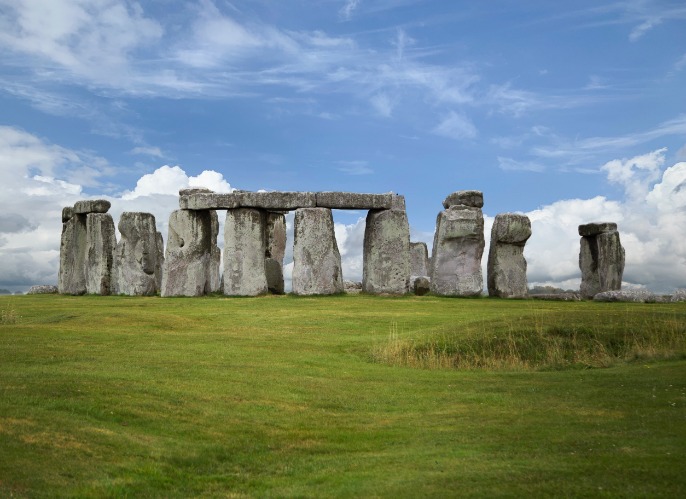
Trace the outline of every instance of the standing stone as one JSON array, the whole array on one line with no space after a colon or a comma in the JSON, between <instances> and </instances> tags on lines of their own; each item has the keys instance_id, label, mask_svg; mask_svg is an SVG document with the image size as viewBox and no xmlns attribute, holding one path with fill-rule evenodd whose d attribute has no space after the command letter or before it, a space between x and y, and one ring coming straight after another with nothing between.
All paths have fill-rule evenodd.
<instances>
[{"instance_id":1,"label":"standing stone","mask_svg":"<svg viewBox=\"0 0 686 499\"><path fill-rule=\"evenodd\" d=\"M87 247L86 276L86 290L88 294L110 295L112 290L112 270L116 245L115 226L111 214L99 212L93 212L86 215Z\"/></svg>"},{"instance_id":2,"label":"standing stone","mask_svg":"<svg viewBox=\"0 0 686 499\"><path fill-rule=\"evenodd\" d=\"M209 274L210 292L215 293L220 291L223 287L220 277L221 277L221 251L218 245L219 222L217 212L214 210L210 210L211 224L211 249Z\"/></svg>"},{"instance_id":3,"label":"standing stone","mask_svg":"<svg viewBox=\"0 0 686 499\"><path fill-rule=\"evenodd\" d=\"M266 227L266 214L263 210L251 208L228 209L225 227L225 239L223 286L224 295L241 296L255 296L266 293L268 289L267 282L265 260L266 245L265 241Z\"/></svg>"},{"instance_id":4,"label":"standing stone","mask_svg":"<svg viewBox=\"0 0 686 499\"><path fill-rule=\"evenodd\" d=\"M67 216L71 215L63 224L60 248L60 265L58 281L58 288L60 294L81 295L87 293L86 276L86 262L88 245L87 230L87 216L83 214L73 214L73 211L65 208L63 212L63 221Z\"/></svg>"},{"instance_id":5,"label":"standing stone","mask_svg":"<svg viewBox=\"0 0 686 499\"><path fill-rule=\"evenodd\" d=\"M213 229L211 211L177 210L171 213L169 221L168 238L162 277L161 296L201 296L211 292L211 285L212 233Z\"/></svg>"},{"instance_id":6,"label":"standing stone","mask_svg":"<svg viewBox=\"0 0 686 499\"><path fill-rule=\"evenodd\" d=\"M325 208L302 208L295 211L294 234L294 263L292 279L293 293L297 295L325 295L342 293L344 288L340 255L335 237L333 218L331 209Z\"/></svg>"},{"instance_id":7,"label":"standing stone","mask_svg":"<svg viewBox=\"0 0 686 499\"><path fill-rule=\"evenodd\" d=\"M285 289L284 285L283 270L283 261L287 242L285 214L276 212L269 212L267 215L267 232L266 239L267 243L265 264L266 268L268 287L269 291L275 294L283 294Z\"/></svg>"},{"instance_id":8,"label":"standing stone","mask_svg":"<svg viewBox=\"0 0 686 499\"><path fill-rule=\"evenodd\" d=\"M487 268L487 281L489 295L506 298L525 298L528 294L528 286L526 273L527 269L527 263L523 254L525 245L531 234L531 224L529 218L523 215L508 213L496 215L492 229Z\"/></svg>"},{"instance_id":9,"label":"standing stone","mask_svg":"<svg viewBox=\"0 0 686 499\"><path fill-rule=\"evenodd\" d=\"M162 235L160 231L156 232L157 256L155 274L156 289L157 291L161 290L163 273L164 258L164 241Z\"/></svg>"},{"instance_id":10,"label":"standing stone","mask_svg":"<svg viewBox=\"0 0 686 499\"><path fill-rule=\"evenodd\" d=\"M428 255L427 245L423 242L410 242L410 274L413 276L429 276Z\"/></svg>"},{"instance_id":11,"label":"standing stone","mask_svg":"<svg viewBox=\"0 0 686 499\"><path fill-rule=\"evenodd\" d=\"M581 295L585 298L591 298L598 293L607 291L620 290L625 261L625 251L621 244L619 234L616 223L589 223L591 224L580 225L578 229L581 237L579 261L582 277L580 289Z\"/></svg>"},{"instance_id":12,"label":"standing stone","mask_svg":"<svg viewBox=\"0 0 686 499\"><path fill-rule=\"evenodd\" d=\"M369 210L366 220L363 252L363 277L362 286L363 292L375 294L404 294L409 291L410 281L410 244L409 225L404 206L404 196L395 196L394 209L386 210Z\"/></svg>"},{"instance_id":13,"label":"standing stone","mask_svg":"<svg viewBox=\"0 0 686 499\"><path fill-rule=\"evenodd\" d=\"M462 204L452 205L438 215L436 224L431 265L431 291L436 294L447 296L479 296L483 290L483 280L481 261L485 245L483 215L481 210L482 196L476 195L479 191L458 191L447 198L445 204L454 199L464 202L470 202L476 206ZM461 192L469 193L460 196Z\"/></svg>"},{"instance_id":14,"label":"standing stone","mask_svg":"<svg viewBox=\"0 0 686 499\"><path fill-rule=\"evenodd\" d=\"M113 293L128 295L154 295L158 290L159 282L161 278L160 271L161 264L160 257L163 250L160 246L161 235L156 230L155 218L152 214L139 212L123 212L118 225L121 236L120 242L116 245L113 269Z\"/></svg>"}]
</instances>

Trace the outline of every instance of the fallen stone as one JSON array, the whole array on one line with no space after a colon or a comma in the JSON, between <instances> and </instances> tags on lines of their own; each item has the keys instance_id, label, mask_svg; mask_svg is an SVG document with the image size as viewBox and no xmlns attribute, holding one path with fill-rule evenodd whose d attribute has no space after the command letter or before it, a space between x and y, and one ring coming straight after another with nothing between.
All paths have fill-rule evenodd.
<instances>
[{"instance_id":1,"label":"fallen stone","mask_svg":"<svg viewBox=\"0 0 686 499\"><path fill-rule=\"evenodd\" d=\"M371 194L344 192L316 192L316 206L321 207L335 209L369 210L374 209L390 209L392 206L393 199L393 194Z\"/></svg>"},{"instance_id":2,"label":"fallen stone","mask_svg":"<svg viewBox=\"0 0 686 499\"><path fill-rule=\"evenodd\" d=\"M34 285L28 290L27 294L54 294L58 293L58 287L53 285Z\"/></svg>"},{"instance_id":3,"label":"fallen stone","mask_svg":"<svg viewBox=\"0 0 686 499\"><path fill-rule=\"evenodd\" d=\"M425 242L410 242L409 250L410 252L410 274L414 276L429 276L429 262L427 246Z\"/></svg>"},{"instance_id":4,"label":"fallen stone","mask_svg":"<svg viewBox=\"0 0 686 499\"><path fill-rule=\"evenodd\" d=\"M156 294L159 288L159 283L161 279L160 270L161 265L160 256L164 249L160 247L161 234L156 231L155 217L151 213L135 212L123 212L118 225L121 238L116 247L115 252L112 275L113 294L121 294L135 296Z\"/></svg>"},{"instance_id":5,"label":"fallen stone","mask_svg":"<svg viewBox=\"0 0 686 499\"><path fill-rule=\"evenodd\" d=\"M335 239L334 226L331 210L327 208L302 208L295 211L294 234L294 262L292 280L292 292L297 295L327 295L341 293L344 289L340 253Z\"/></svg>"},{"instance_id":6,"label":"fallen stone","mask_svg":"<svg viewBox=\"0 0 686 499\"><path fill-rule=\"evenodd\" d=\"M60 247L60 265L58 279L58 284L59 294L80 295L85 294L87 290L86 281L86 262L88 245L87 238L86 215L74 215L63 224Z\"/></svg>"},{"instance_id":7,"label":"fallen stone","mask_svg":"<svg viewBox=\"0 0 686 499\"><path fill-rule=\"evenodd\" d=\"M511 213L497 214L492 227L487 268L487 282L489 295L494 297L511 298L524 298L528 296L527 269L527 263L523 254L525 245L531 234L531 224L529 218L523 215Z\"/></svg>"},{"instance_id":8,"label":"fallen stone","mask_svg":"<svg viewBox=\"0 0 686 499\"><path fill-rule=\"evenodd\" d=\"M447 196L443 202L443 206L446 210L452 206L462 205L477 208L482 208L484 204L483 198L483 194L481 191L473 190L463 190L461 191L457 191Z\"/></svg>"},{"instance_id":9,"label":"fallen stone","mask_svg":"<svg viewBox=\"0 0 686 499\"><path fill-rule=\"evenodd\" d=\"M532 298L537 300L556 301L581 301L581 295L578 293L571 293L567 292L565 293L554 293L542 294L528 295Z\"/></svg>"},{"instance_id":10,"label":"fallen stone","mask_svg":"<svg viewBox=\"0 0 686 499\"><path fill-rule=\"evenodd\" d=\"M266 272L265 259L266 246L265 242L266 226L266 211L250 208L238 208L227 210L224 236L225 244L224 256L223 291L225 295L238 296L255 296L267 293L268 289Z\"/></svg>"},{"instance_id":11,"label":"fallen stone","mask_svg":"<svg viewBox=\"0 0 686 499\"><path fill-rule=\"evenodd\" d=\"M363 252L363 273L362 288L365 293L376 294L392 294L401 295L409 292L410 262L410 239L408 219L405 211L399 210L370 210L367 215L365 230Z\"/></svg>"},{"instance_id":12,"label":"fallen stone","mask_svg":"<svg viewBox=\"0 0 686 499\"><path fill-rule=\"evenodd\" d=\"M411 276L410 279L411 284L414 294L418 296L423 296L429 293L431 288L430 283L430 278L427 276Z\"/></svg>"},{"instance_id":13,"label":"fallen stone","mask_svg":"<svg viewBox=\"0 0 686 499\"><path fill-rule=\"evenodd\" d=\"M480 208L456 205L440 213L437 218L433 247L431 270L431 291L435 294L445 296L476 296L481 295L483 288L483 278L481 266L481 260L485 245L483 215Z\"/></svg>"},{"instance_id":14,"label":"fallen stone","mask_svg":"<svg viewBox=\"0 0 686 499\"><path fill-rule=\"evenodd\" d=\"M101 200L84 200L76 202L73 208L73 213L76 214L103 213L107 213L111 206L111 204L109 201L100 199Z\"/></svg>"},{"instance_id":15,"label":"fallen stone","mask_svg":"<svg viewBox=\"0 0 686 499\"><path fill-rule=\"evenodd\" d=\"M604 223L602 224L588 224L579 226L579 234L592 234L587 236L582 236L580 242L579 264L582 275L580 290L583 297L589 299L602 292L620 290L625 261L625 252L620 241L619 231L613 229L617 224Z\"/></svg>"},{"instance_id":16,"label":"fallen stone","mask_svg":"<svg viewBox=\"0 0 686 499\"><path fill-rule=\"evenodd\" d=\"M111 215L107 213L92 212L86 216L87 245L86 270L86 290L87 294L110 295L112 291L112 270L116 245L115 226Z\"/></svg>"},{"instance_id":17,"label":"fallen stone","mask_svg":"<svg viewBox=\"0 0 686 499\"><path fill-rule=\"evenodd\" d=\"M658 301L658 296L651 292L646 290L611 290L602 292L596 294L593 298L594 301L603 302L622 302L645 303L654 303Z\"/></svg>"}]
</instances>

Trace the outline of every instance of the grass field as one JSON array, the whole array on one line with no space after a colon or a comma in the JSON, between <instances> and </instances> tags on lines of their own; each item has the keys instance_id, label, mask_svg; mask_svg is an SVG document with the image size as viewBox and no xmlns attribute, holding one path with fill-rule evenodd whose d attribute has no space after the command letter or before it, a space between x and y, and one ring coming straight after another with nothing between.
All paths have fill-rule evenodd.
<instances>
[{"instance_id":1,"label":"grass field","mask_svg":"<svg viewBox=\"0 0 686 499\"><path fill-rule=\"evenodd\" d=\"M396 298L363 296L163 299L159 298L36 296L0 297L0 497L70 496L365 497L527 496L686 497L686 303L666 304L571 303L425 297Z\"/></svg>"}]
</instances>

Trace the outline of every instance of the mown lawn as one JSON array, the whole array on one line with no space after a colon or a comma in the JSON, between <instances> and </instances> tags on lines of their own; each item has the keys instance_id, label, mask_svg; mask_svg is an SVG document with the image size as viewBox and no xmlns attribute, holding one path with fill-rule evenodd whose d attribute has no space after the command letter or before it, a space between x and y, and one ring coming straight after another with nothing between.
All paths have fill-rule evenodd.
<instances>
[{"instance_id":1,"label":"mown lawn","mask_svg":"<svg viewBox=\"0 0 686 499\"><path fill-rule=\"evenodd\" d=\"M683 344L686 304L567 303L426 297L395 298L362 296L164 299L116 297L21 296L0 298L4 321L0 326L0 496L160 496L444 497L449 496L643 496L682 497L686 495L686 353ZM605 335L625 331L667 331L672 351L646 348L632 358L618 358L606 368L587 368L581 363L490 369L447 367L443 364L395 362L378 352L391 352L398 341L421 346L425 339L450 337L453 346L468 338L527 332L544 332Z\"/></svg>"}]
</instances>

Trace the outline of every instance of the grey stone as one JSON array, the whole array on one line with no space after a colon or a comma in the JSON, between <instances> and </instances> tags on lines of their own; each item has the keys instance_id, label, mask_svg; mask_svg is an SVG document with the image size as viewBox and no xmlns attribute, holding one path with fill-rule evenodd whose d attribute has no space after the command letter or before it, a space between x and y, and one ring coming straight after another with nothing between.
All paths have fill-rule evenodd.
<instances>
[{"instance_id":1,"label":"grey stone","mask_svg":"<svg viewBox=\"0 0 686 499\"><path fill-rule=\"evenodd\" d=\"M362 283L358 281L356 281L344 280L344 290L346 293L353 294L357 294L361 292L362 290Z\"/></svg>"},{"instance_id":2,"label":"grey stone","mask_svg":"<svg viewBox=\"0 0 686 499\"><path fill-rule=\"evenodd\" d=\"M589 224L579 227L579 232L595 234L581 237L580 246L579 264L582 275L580 290L581 294L584 298L593 298L596 294L606 291L620 290L625 261L625 251L621 244L619 232L611 229L614 224ZM595 229L581 229L592 225L597 226L602 226L608 229L598 233Z\"/></svg>"},{"instance_id":3,"label":"grey stone","mask_svg":"<svg viewBox=\"0 0 686 499\"><path fill-rule=\"evenodd\" d=\"M268 256L265 260L265 268L267 281L268 291L274 294L284 294L285 290L283 272L283 265L278 261Z\"/></svg>"},{"instance_id":4,"label":"grey stone","mask_svg":"<svg viewBox=\"0 0 686 499\"><path fill-rule=\"evenodd\" d=\"M98 199L100 200L84 200L76 202L73 209L73 213L76 214L103 213L107 213L111 206L110 202L106 200Z\"/></svg>"},{"instance_id":5,"label":"grey stone","mask_svg":"<svg viewBox=\"0 0 686 499\"><path fill-rule=\"evenodd\" d=\"M189 187L187 188L183 188L179 190L179 196L188 196L193 194L208 193L213 193L215 192L207 188L199 187Z\"/></svg>"},{"instance_id":6,"label":"grey stone","mask_svg":"<svg viewBox=\"0 0 686 499\"><path fill-rule=\"evenodd\" d=\"M391 208L389 209L406 212L406 206L405 199L404 195L392 194L391 203Z\"/></svg>"},{"instance_id":7,"label":"grey stone","mask_svg":"<svg viewBox=\"0 0 686 499\"><path fill-rule=\"evenodd\" d=\"M620 290L610 290L602 292L596 294L593 298L594 301L605 302L622 302L645 303L654 303L660 300L658 296L651 292L646 290L628 290L624 291Z\"/></svg>"},{"instance_id":8,"label":"grey stone","mask_svg":"<svg viewBox=\"0 0 686 499\"><path fill-rule=\"evenodd\" d=\"M88 243L87 238L86 215L73 215L67 222L63 223L60 248L60 264L58 280L58 289L61 294L80 295L85 294L87 290L86 283L86 263Z\"/></svg>"},{"instance_id":9,"label":"grey stone","mask_svg":"<svg viewBox=\"0 0 686 499\"><path fill-rule=\"evenodd\" d=\"M505 213L496 215L492 229L487 267L487 279L488 291L490 296L506 298L525 298L528 294L528 286L526 273L527 269L527 263L523 255L525 243L531 235L531 224L529 218L523 215L511 213Z\"/></svg>"},{"instance_id":10,"label":"grey stone","mask_svg":"<svg viewBox=\"0 0 686 499\"><path fill-rule=\"evenodd\" d=\"M282 265L285 253L287 241L287 236L285 216L281 213L269 212L267 215L267 256L274 259Z\"/></svg>"},{"instance_id":11,"label":"grey stone","mask_svg":"<svg viewBox=\"0 0 686 499\"><path fill-rule=\"evenodd\" d=\"M574 293L566 292L564 293L556 293L538 294L528 295L532 298L537 300L556 301L581 301L581 295L578 293Z\"/></svg>"},{"instance_id":12,"label":"grey stone","mask_svg":"<svg viewBox=\"0 0 686 499\"><path fill-rule=\"evenodd\" d=\"M367 216L366 222L363 251L363 276L362 287L364 292L374 294L404 294L409 292L410 262L410 239L408 219L405 211L399 210L370 210Z\"/></svg>"},{"instance_id":13,"label":"grey stone","mask_svg":"<svg viewBox=\"0 0 686 499\"><path fill-rule=\"evenodd\" d=\"M221 280L221 251L218 245L219 221L217 212L214 210L210 210L211 224L211 249L209 274L210 292L215 293L223 289L223 284Z\"/></svg>"},{"instance_id":14,"label":"grey stone","mask_svg":"<svg viewBox=\"0 0 686 499\"><path fill-rule=\"evenodd\" d=\"M162 235L160 231L156 232L157 256L157 260L156 264L155 273L156 289L161 291L163 273L162 269L163 269L165 259L164 252L164 241Z\"/></svg>"},{"instance_id":15,"label":"grey stone","mask_svg":"<svg viewBox=\"0 0 686 499\"><path fill-rule=\"evenodd\" d=\"M483 198L483 194L481 191L473 190L463 190L461 191L457 191L447 196L443 202L443 206L446 210L452 206L462 205L477 208L482 208L484 204Z\"/></svg>"},{"instance_id":16,"label":"grey stone","mask_svg":"<svg viewBox=\"0 0 686 499\"><path fill-rule=\"evenodd\" d=\"M320 207L336 209L368 210L373 209L391 209L393 194L369 194L345 192L316 192L316 206Z\"/></svg>"},{"instance_id":17,"label":"grey stone","mask_svg":"<svg viewBox=\"0 0 686 499\"><path fill-rule=\"evenodd\" d=\"M597 235L603 233L611 233L617 231L617 224L609 222L601 222L597 223L592 223L579 225L578 230L580 236L584 237Z\"/></svg>"},{"instance_id":18,"label":"grey stone","mask_svg":"<svg viewBox=\"0 0 686 499\"><path fill-rule=\"evenodd\" d=\"M255 296L267 293L268 288L267 281L265 260L266 246L265 240L266 230L266 211L250 208L227 209L224 240L225 244L224 254L223 291L225 295L240 296Z\"/></svg>"},{"instance_id":19,"label":"grey stone","mask_svg":"<svg viewBox=\"0 0 686 499\"><path fill-rule=\"evenodd\" d=\"M670 301L673 302L682 302L686 301L686 289L677 289L671 297Z\"/></svg>"},{"instance_id":20,"label":"grey stone","mask_svg":"<svg viewBox=\"0 0 686 499\"><path fill-rule=\"evenodd\" d=\"M161 263L160 256L164 249L159 247L161 236L156 230L155 218L152 214L140 212L123 212L118 225L121 238L116 247L114 259L112 285L114 294L121 294L134 296L141 295L153 295L157 293L161 277L160 272Z\"/></svg>"},{"instance_id":21,"label":"grey stone","mask_svg":"<svg viewBox=\"0 0 686 499\"><path fill-rule=\"evenodd\" d=\"M34 285L28 290L27 294L54 294L58 293L58 287L53 285Z\"/></svg>"},{"instance_id":22,"label":"grey stone","mask_svg":"<svg viewBox=\"0 0 686 499\"><path fill-rule=\"evenodd\" d=\"M64 207L62 211L62 223L66 223L69 220L74 216L74 212L73 207Z\"/></svg>"},{"instance_id":23,"label":"grey stone","mask_svg":"<svg viewBox=\"0 0 686 499\"><path fill-rule=\"evenodd\" d=\"M213 284L212 271L213 238L216 244L216 239L213 235L212 212L208 210L201 211L187 210L176 210L170 215L166 250L162 276L161 296L201 296L211 293ZM215 281L219 279L218 274Z\"/></svg>"},{"instance_id":24,"label":"grey stone","mask_svg":"<svg viewBox=\"0 0 686 499\"><path fill-rule=\"evenodd\" d=\"M414 294L418 296L423 296L429 293L431 288L430 283L430 278L427 276L411 276L410 280Z\"/></svg>"},{"instance_id":25,"label":"grey stone","mask_svg":"<svg viewBox=\"0 0 686 499\"><path fill-rule=\"evenodd\" d=\"M292 279L292 292L297 295L325 295L342 293L344 289L340 253L335 239L334 226L331 210L327 208L305 208L296 210L294 226L294 263Z\"/></svg>"},{"instance_id":26,"label":"grey stone","mask_svg":"<svg viewBox=\"0 0 686 499\"><path fill-rule=\"evenodd\" d=\"M94 212L88 214L86 218L87 242L86 275L86 290L88 294L110 295L112 290L112 272L116 243L115 226L111 214Z\"/></svg>"},{"instance_id":27,"label":"grey stone","mask_svg":"<svg viewBox=\"0 0 686 499\"><path fill-rule=\"evenodd\" d=\"M481 260L485 244L483 215L480 208L457 205L441 212L437 218L431 267L431 291L437 295L448 296L479 296L483 290L483 277L481 267Z\"/></svg>"},{"instance_id":28,"label":"grey stone","mask_svg":"<svg viewBox=\"0 0 686 499\"><path fill-rule=\"evenodd\" d=\"M210 209L234 209L242 207L258 208L269 210L289 210L304 207L316 207L316 194L311 192L259 192L235 191L227 194L211 193L199 193L180 196L179 201L181 209L205 210Z\"/></svg>"},{"instance_id":29,"label":"grey stone","mask_svg":"<svg viewBox=\"0 0 686 499\"><path fill-rule=\"evenodd\" d=\"M410 249L410 274L414 276L429 276L429 262L427 246L425 242L410 242L409 251Z\"/></svg>"}]
</instances>

